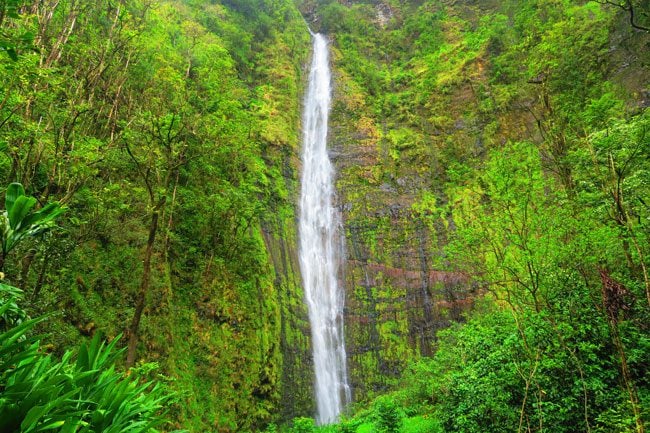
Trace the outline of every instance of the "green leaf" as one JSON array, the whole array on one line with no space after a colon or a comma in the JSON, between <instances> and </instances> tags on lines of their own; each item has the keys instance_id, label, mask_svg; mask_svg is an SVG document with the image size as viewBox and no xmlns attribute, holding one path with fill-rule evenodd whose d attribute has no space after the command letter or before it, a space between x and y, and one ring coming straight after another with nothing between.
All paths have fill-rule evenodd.
<instances>
[{"instance_id":1,"label":"green leaf","mask_svg":"<svg viewBox=\"0 0 650 433\"><path fill-rule=\"evenodd\" d=\"M22 298L24 291L16 287L2 283L0 283L0 294L8 295L11 297L18 298Z\"/></svg>"},{"instance_id":2,"label":"green leaf","mask_svg":"<svg viewBox=\"0 0 650 433\"><path fill-rule=\"evenodd\" d=\"M88 352L87 348L85 344L82 344L80 347L78 357L77 356L76 369L79 370L88 370L90 369L89 364Z\"/></svg>"},{"instance_id":3,"label":"green leaf","mask_svg":"<svg viewBox=\"0 0 650 433\"><path fill-rule=\"evenodd\" d=\"M9 212L13 207L15 202L20 196L24 196L25 192L23 186L19 183L11 183L7 188L5 195L5 209Z\"/></svg>"},{"instance_id":4,"label":"green leaf","mask_svg":"<svg viewBox=\"0 0 650 433\"><path fill-rule=\"evenodd\" d=\"M67 423L64 421L56 421L39 428L39 432L40 431L50 430L58 428L62 426Z\"/></svg>"},{"instance_id":5,"label":"green leaf","mask_svg":"<svg viewBox=\"0 0 650 433\"><path fill-rule=\"evenodd\" d=\"M36 425L41 417L46 413L48 409L48 405L43 405L41 406L35 406L30 409L27 413L21 424L21 431L25 431L33 429Z\"/></svg>"},{"instance_id":6,"label":"green leaf","mask_svg":"<svg viewBox=\"0 0 650 433\"><path fill-rule=\"evenodd\" d=\"M88 349L88 361L87 368L92 369L90 368L95 368L96 364L97 357L100 355L102 346L103 346L99 332L93 338Z\"/></svg>"},{"instance_id":7,"label":"green leaf","mask_svg":"<svg viewBox=\"0 0 650 433\"><path fill-rule=\"evenodd\" d=\"M20 227L29 228L32 226L39 225L40 230L50 227L50 223L53 223L54 219L60 215L60 214L64 213L66 209L61 207L58 203L49 203L38 211L31 214L26 217Z\"/></svg>"},{"instance_id":8,"label":"green leaf","mask_svg":"<svg viewBox=\"0 0 650 433\"><path fill-rule=\"evenodd\" d=\"M19 196L15 201L12 206L10 210L8 210L8 215L11 228L15 230L21 223L29 213L35 205L37 201L35 198L31 197L23 196Z\"/></svg>"}]
</instances>

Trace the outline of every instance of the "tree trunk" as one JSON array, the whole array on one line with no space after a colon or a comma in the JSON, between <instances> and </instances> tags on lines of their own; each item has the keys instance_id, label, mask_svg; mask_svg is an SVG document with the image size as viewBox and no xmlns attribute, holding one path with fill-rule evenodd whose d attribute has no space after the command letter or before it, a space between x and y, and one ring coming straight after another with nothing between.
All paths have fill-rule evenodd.
<instances>
[{"instance_id":1,"label":"tree trunk","mask_svg":"<svg viewBox=\"0 0 650 433\"><path fill-rule=\"evenodd\" d=\"M22 290L26 290L27 281L32 263L36 255L36 249L31 249L23 258L21 262L22 267L18 282L18 287L22 289Z\"/></svg>"},{"instance_id":2,"label":"tree trunk","mask_svg":"<svg viewBox=\"0 0 650 433\"><path fill-rule=\"evenodd\" d=\"M150 230L145 252L143 264L143 272L136 304L134 315L130 326L128 330L128 337L129 335L127 354L126 367L129 368L133 366L135 361L138 338L139 327L146 300L146 295L149 288L151 276L151 261L158 225L159 213L159 209L165 201L163 199L154 209L151 218Z\"/></svg>"},{"instance_id":3,"label":"tree trunk","mask_svg":"<svg viewBox=\"0 0 650 433\"><path fill-rule=\"evenodd\" d=\"M619 332L617 323L610 323L612 332L612 338L619 355L622 375L625 387L629 397L629 402L632 409L635 421L637 433L645 433L645 429L643 419L641 413L641 403L640 403L636 386L631 376L627 362L627 359L624 347Z\"/></svg>"}]
</instances>

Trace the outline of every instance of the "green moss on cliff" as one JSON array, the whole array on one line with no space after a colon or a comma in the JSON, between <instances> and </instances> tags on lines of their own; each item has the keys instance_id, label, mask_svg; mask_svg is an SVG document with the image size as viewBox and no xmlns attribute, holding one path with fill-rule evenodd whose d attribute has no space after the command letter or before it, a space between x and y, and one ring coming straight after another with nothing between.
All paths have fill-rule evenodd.
<instances>
[{"instance_id":1,"label":"green moss on cliff","mask_svg":"<svg viewBox=\"0 0 650 433\"><path fill-rule=\"evenodd\" d=\"M434 352L437 331L465 317L477 296L491 285L471 279L482 258L445 247L463 221L461 213L470 219L481 205L483 183L471 181L484 172L486 158L512 141L532 141L542 160L544 175L556 179L569 196L576 186L570 153L587 146L589 133L600 128L604 119L629 116L639 109L639 91L647 85L647 55L622 57L628 48L619 42L627 37L630 46L641 47L649 41L646 34L630 28L620 10L597 3L555 2L357 2L323 2L311 6L322 19L316 24L332 35L335 72L335 99L332 116L332 146L338 173L337 186L345 223L349 261L347 265L347 339L353 384L360 400L390 386L409 361ZM630 80L630 69L646 79Z\"/></svg>"}]
</instances>

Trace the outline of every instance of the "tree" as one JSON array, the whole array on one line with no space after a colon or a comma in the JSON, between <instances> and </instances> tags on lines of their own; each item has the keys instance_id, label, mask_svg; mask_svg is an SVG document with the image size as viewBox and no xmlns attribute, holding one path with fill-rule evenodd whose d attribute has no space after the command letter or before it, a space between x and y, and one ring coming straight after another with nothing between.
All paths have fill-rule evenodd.
<instances>
[{"instance_id":1,"label":"tree","mask_svg":"<svg viewBox=\"0 0 650 433\"><path fill-rule=\"evenodd\" d=\"M148 198L148 209L150 216L149 231L144 253L142 276L136 300L134 315L128 330L129 337L128 341L127 366L132 366L135 361L140 322L151 280L151 266L155 242L159 227L159 219L167 200L178 181L178 171L182 165L186 163L185 154L187 137L182 117L176 114L170 114L157 118L153 117L145 120L151 122L145 129L145 146L139 146L139 150L145 152L140 160L131 148L129 141L132 135L125 136L124 145L126 151L136 167L138 174L146 189Z\"/></svg>"},{"instance_id":2,"label":"tree","mask_svg":"<svg viewBox=\"0 0 650 433\"><path fill-rule=\"evenodd\" d=\"M641 0L595 0L599 3L614 6L628 13L629 17L629 22L632 27L639 30L650 32L650 27L646 24L650 19L650 11L648 7L647 1Z\"/></svg>"}]
</instances>

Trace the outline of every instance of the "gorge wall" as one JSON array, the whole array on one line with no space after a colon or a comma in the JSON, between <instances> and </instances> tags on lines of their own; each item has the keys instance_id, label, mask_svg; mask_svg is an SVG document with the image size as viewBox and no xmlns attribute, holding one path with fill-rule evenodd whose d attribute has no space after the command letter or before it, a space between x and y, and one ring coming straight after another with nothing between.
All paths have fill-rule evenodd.
<instances>
[{"instance_id":1,"label":"gorge wall","mask_svg":"<svg viewBox=\"0 0 650 433\"><path fill-rule=\"evenodd\" d=\"M351 380L356 399L360 401L393 386L409 361L434 352L437 331L463 319L483 290L444 247L454 230L453 208L466 206L463 189L473 170L479 169L489 152L513 141L529 141L537 144L545 156L547 168L562 177L563 155L556 143L580 139L580 132L570 124L572 115L562 104L568 94L587 103L604 88L627 102L632 113L647 105L648 78L643 69L648 63L648 34L631 28L623 11L593 3L579 4L543 2L432 2L353 1L303 3L303 13L332 38L335 78L330 147L337 170L338 201L344 219L347 254L344 279L346 286L346 333ZM559 44L559 51L547 51L547 44Z\"/></svg>"}]
</instances>

